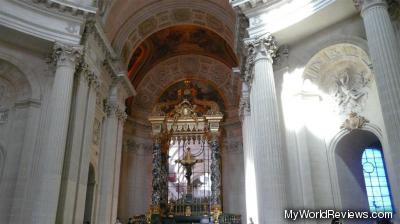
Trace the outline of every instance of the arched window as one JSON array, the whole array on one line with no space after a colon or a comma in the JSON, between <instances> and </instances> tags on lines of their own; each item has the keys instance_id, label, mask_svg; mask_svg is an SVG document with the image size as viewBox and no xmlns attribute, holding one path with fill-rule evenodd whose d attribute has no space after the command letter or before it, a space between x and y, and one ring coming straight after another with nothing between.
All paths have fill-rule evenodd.
<instances>
[{"instance_id":1,"label":"arched window","mask_svg":"<svg viewBox=\"0 0 400 224\"><path fill-rule=\"evenodd\" d=\"M386 173L383 156L382 154L382 150L378 148L366 148L362 155L362 162L363 172L368 199L370 211L373 212L379 211L392 212L393 210L391 199L390 189Z\"/></svg>"}]
</instances>

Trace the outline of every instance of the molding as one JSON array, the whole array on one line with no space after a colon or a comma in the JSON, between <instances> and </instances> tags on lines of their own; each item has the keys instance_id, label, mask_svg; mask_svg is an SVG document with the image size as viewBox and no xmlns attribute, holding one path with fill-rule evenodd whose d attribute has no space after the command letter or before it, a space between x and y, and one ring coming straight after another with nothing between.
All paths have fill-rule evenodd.
<instances>
[{"instance_id":1,"label":"molding","mask_svg":"<svg viewBox=\"0 0 400 224\"><path fill-rule=\"evenodd\" d=\"M83 22L84 24L85 17L77 15L73 15L58 11L50 10L44 5L40 6L33 2L28 1L6 0L2 0L2 5L0 8L0 25L2 25L39 38L53 42L59 42L71 44L79 44L81 37L81 29ZM18 11L20 13L14 13Z\"/></svg>"},{"instance_id":2,"label":"molding","mask_svg":"<svg viewBox=\"0 0 400 224\"><path fill-rule=\"evenodd\" d=\"M28 98L28 99L21 100L15 103L15 108L19 108L34 107L39 108L41 105L41 100L37 99L32 99Z\"/></svg>"},{"instance_id":3,"label":"molding","mask_svg":"<svg viewBox=\"0 0 400 224\"><path fill-rule=\"evenodd\" d=\"M284 28L288 27L305 19L311 16L332 3L336 0L304 0L300 1L280 0L272 0L268 1L258 0L249 0L245 1L241 0L238 0L231 3L234 6L240 7L246 15L250 20L250 27L248 30L250 36L255 36L263 33L267 31L274 33ZM289 7L284 7L294 3L299 3L303 4L293 9ZM277 22L282 24L280 28L276 26ZM287 20L288 17L293 18L297 19ZM269 15L274 15L273 18ZM238 4L234 3L238 1ZM277 11L281 11L278 14Z\"/></svg>"}]
</instances>

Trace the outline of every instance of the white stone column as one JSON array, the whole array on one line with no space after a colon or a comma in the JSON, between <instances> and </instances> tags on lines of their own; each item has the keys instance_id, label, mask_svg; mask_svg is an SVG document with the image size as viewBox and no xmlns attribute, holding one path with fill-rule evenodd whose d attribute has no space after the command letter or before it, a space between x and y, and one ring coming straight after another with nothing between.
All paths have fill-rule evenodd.
<instances>
[{"instance_id":1,"label":"white stone column","mask_svg":"<svg viewBox=\"0 0 400 224\"><path fill-rule=\"evenodd\" d=\"M251 107L251 120L253 132L254 144L252 144L253 150L257 194L258 214L258 224L272 223L276 224L285 223L284 216L284 210L287 204L286 193L286 184L285 180L286 168L283 156L283 149L279 116L279 112L272 65L275 52L277 48L276 43L271 35L264 35L266 36L251 39L247 44L249 50L248 65L248 71L251 75L250 81L251 85L250 97Z\"/></svg>"},{"instance_id":2,"label":"white stone column","mask_svg":"<svg viewBox=\"0 0 400 224\"><path fill-rule=\"evenodd\" d=\"M67 135L70 112L73 82L76 64L82 53L82 46L71 46L60 44L56 44L54 48L54 59L56 63L56 68L50 103L51 110L49 128L49 134L47 143L41 153L40 171L41 179L37 182L40 186L37 199L33 211L33 218L32 223L49 224L54 224L56 221L56 215L60 189L61 179Z\"/></svg>"},{"instance_id":3,"label":"white stone column","mask_svg":"<svg viewBox=\"0 0 400 224\"><path fill-rule=\"evenodd\" d=\"M251 118L249 89L247 83L243 82L242 87L242 93L240 103L240 107L239 112L241 116L242 122L243 148L245 176L245 178L246 216L246 220L242 219L242 223L251 223L250 219L255 223L259 223L258 218L258 209L256 181L255 177L254 158L254 151L253 142L254 130L252 127L252 122Z\"/></svg>"},{"instance_id":4,"label":"white stone column","mask_svg":"<svg viewBox=\"0 0 400 224\"><path fill-rule=\"evenodd\" d=\"M57 215L57 223L73 223L75 208L77 197L76 198L80 163L83 148L82 146L85 134L86 118L86 110L89 105L88 104L89 84L90 74L85 64L81 64L78 69L75 81L75 88L73 97L70 124L64 161L60 199Z\"/></svg>"},{"instance_id":5,"label":"white stone column","mask_svg":"<svg viewBox=\"0 0 400 224\"><path fill-rule=\"evenodd\" d=\"M114 223L116 221L112 219L114 214L114 208L117 204L114 197L115 193L114 191L115 187L115 167L118 159L117 152L121 153L121 146L119 138L122 138L122 133L120 129L120 119L124 117L124 113L121 109L118 100L118 86L116 82L111 85L110 94L107 104L107 116L104 122L102 142L100 156L100 181L99 192L100 190L99 199L99 207L96 216L97 223L104 224Z\"/></svg>"},{"instance_id":6,"label":"white stone column","mask_svg":"<svg viewBox=\"0 0 400 224\"><path fill-rule=\"evenodd\" d=\"M400 212L399 187L400 181L398 174L400 171L400 151L399 147L400 143L400 99L399 95L400 91L400 51L393 27L389 15L386 2L383 0L356 0L356 5L361 8L361 13L364 22L368 43L369 51L371 58L380 100L381 107L387 135L389 142L390 150L390 154L386 155L385 159L391 167L388 167L391 184L392 195L398 215ZM384 149L385 153L389 151Z\"/></svg>"}]
</instances>

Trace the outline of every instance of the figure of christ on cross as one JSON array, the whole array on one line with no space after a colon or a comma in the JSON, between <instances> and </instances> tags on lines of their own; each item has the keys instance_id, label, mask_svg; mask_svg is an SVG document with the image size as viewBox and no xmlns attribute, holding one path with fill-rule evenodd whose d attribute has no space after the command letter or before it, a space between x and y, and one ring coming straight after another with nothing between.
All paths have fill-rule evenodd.
<instances>
[{"instance_id":1,"label":"figure of christ on cross","mask_svg":"<svg viewBox=\"0 0 400 224\"><path fill-rule=\"evenodd\" d=\"M190 194L192 193L192 184L191 179L193 166L198 163L201 163L205 160L201 159L196 159L193 155L190 150L190 146L189 148L188 146L184 154L183 159L179 159L174 162L179 163L185 168L186 172L185 176L187 181L187 193Z\"/></svg>"}]
</instances>

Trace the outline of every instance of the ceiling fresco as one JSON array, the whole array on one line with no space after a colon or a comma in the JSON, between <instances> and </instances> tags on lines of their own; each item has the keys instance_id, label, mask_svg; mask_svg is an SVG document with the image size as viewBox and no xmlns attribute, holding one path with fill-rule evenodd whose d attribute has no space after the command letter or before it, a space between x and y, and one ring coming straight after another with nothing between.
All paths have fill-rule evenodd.
<instances>
[{"instance_id":1,"label":"ceiling fresco","mask_svg":"<svg viewBox=\"0 0 400 224\"><path fill-rule=\"evenodd\" d=\"M197 102L207 102L211 101L217 103L221 112L225 112L225 107L224 102L221 96L215 88L210 84L206 82L198 80L184 80L186 81L181 81L174 84L164 91L164 92L158 101L162 103L167 102L179 102L183 99L186 99L191 102L195 104ZM199 112L203 115L206 111L205 108L203 112L200 105L198 105ZM173 109L173 105L176 105L172 103L170 108L167 108L166 113Z\"/></svg>"},{"instance_id":2,"label":"ceiling fresco","mask_svg":"<svg viewBox=\"0 0 400 224\"><path fill-rule=\"evenodd\" d=\"M227 65L229 67L235 67L237 64L237 60L235 54L229 46L220 36L209 30L197 26L189 25L183 25L167 28L157 32L146 39L134 52L129 63L129 77L136 88L140 82L148 71L158 63L168 58L179 55L190 54L197 54L211 57L220 61Z\"/></svg>"}]
</instances>

